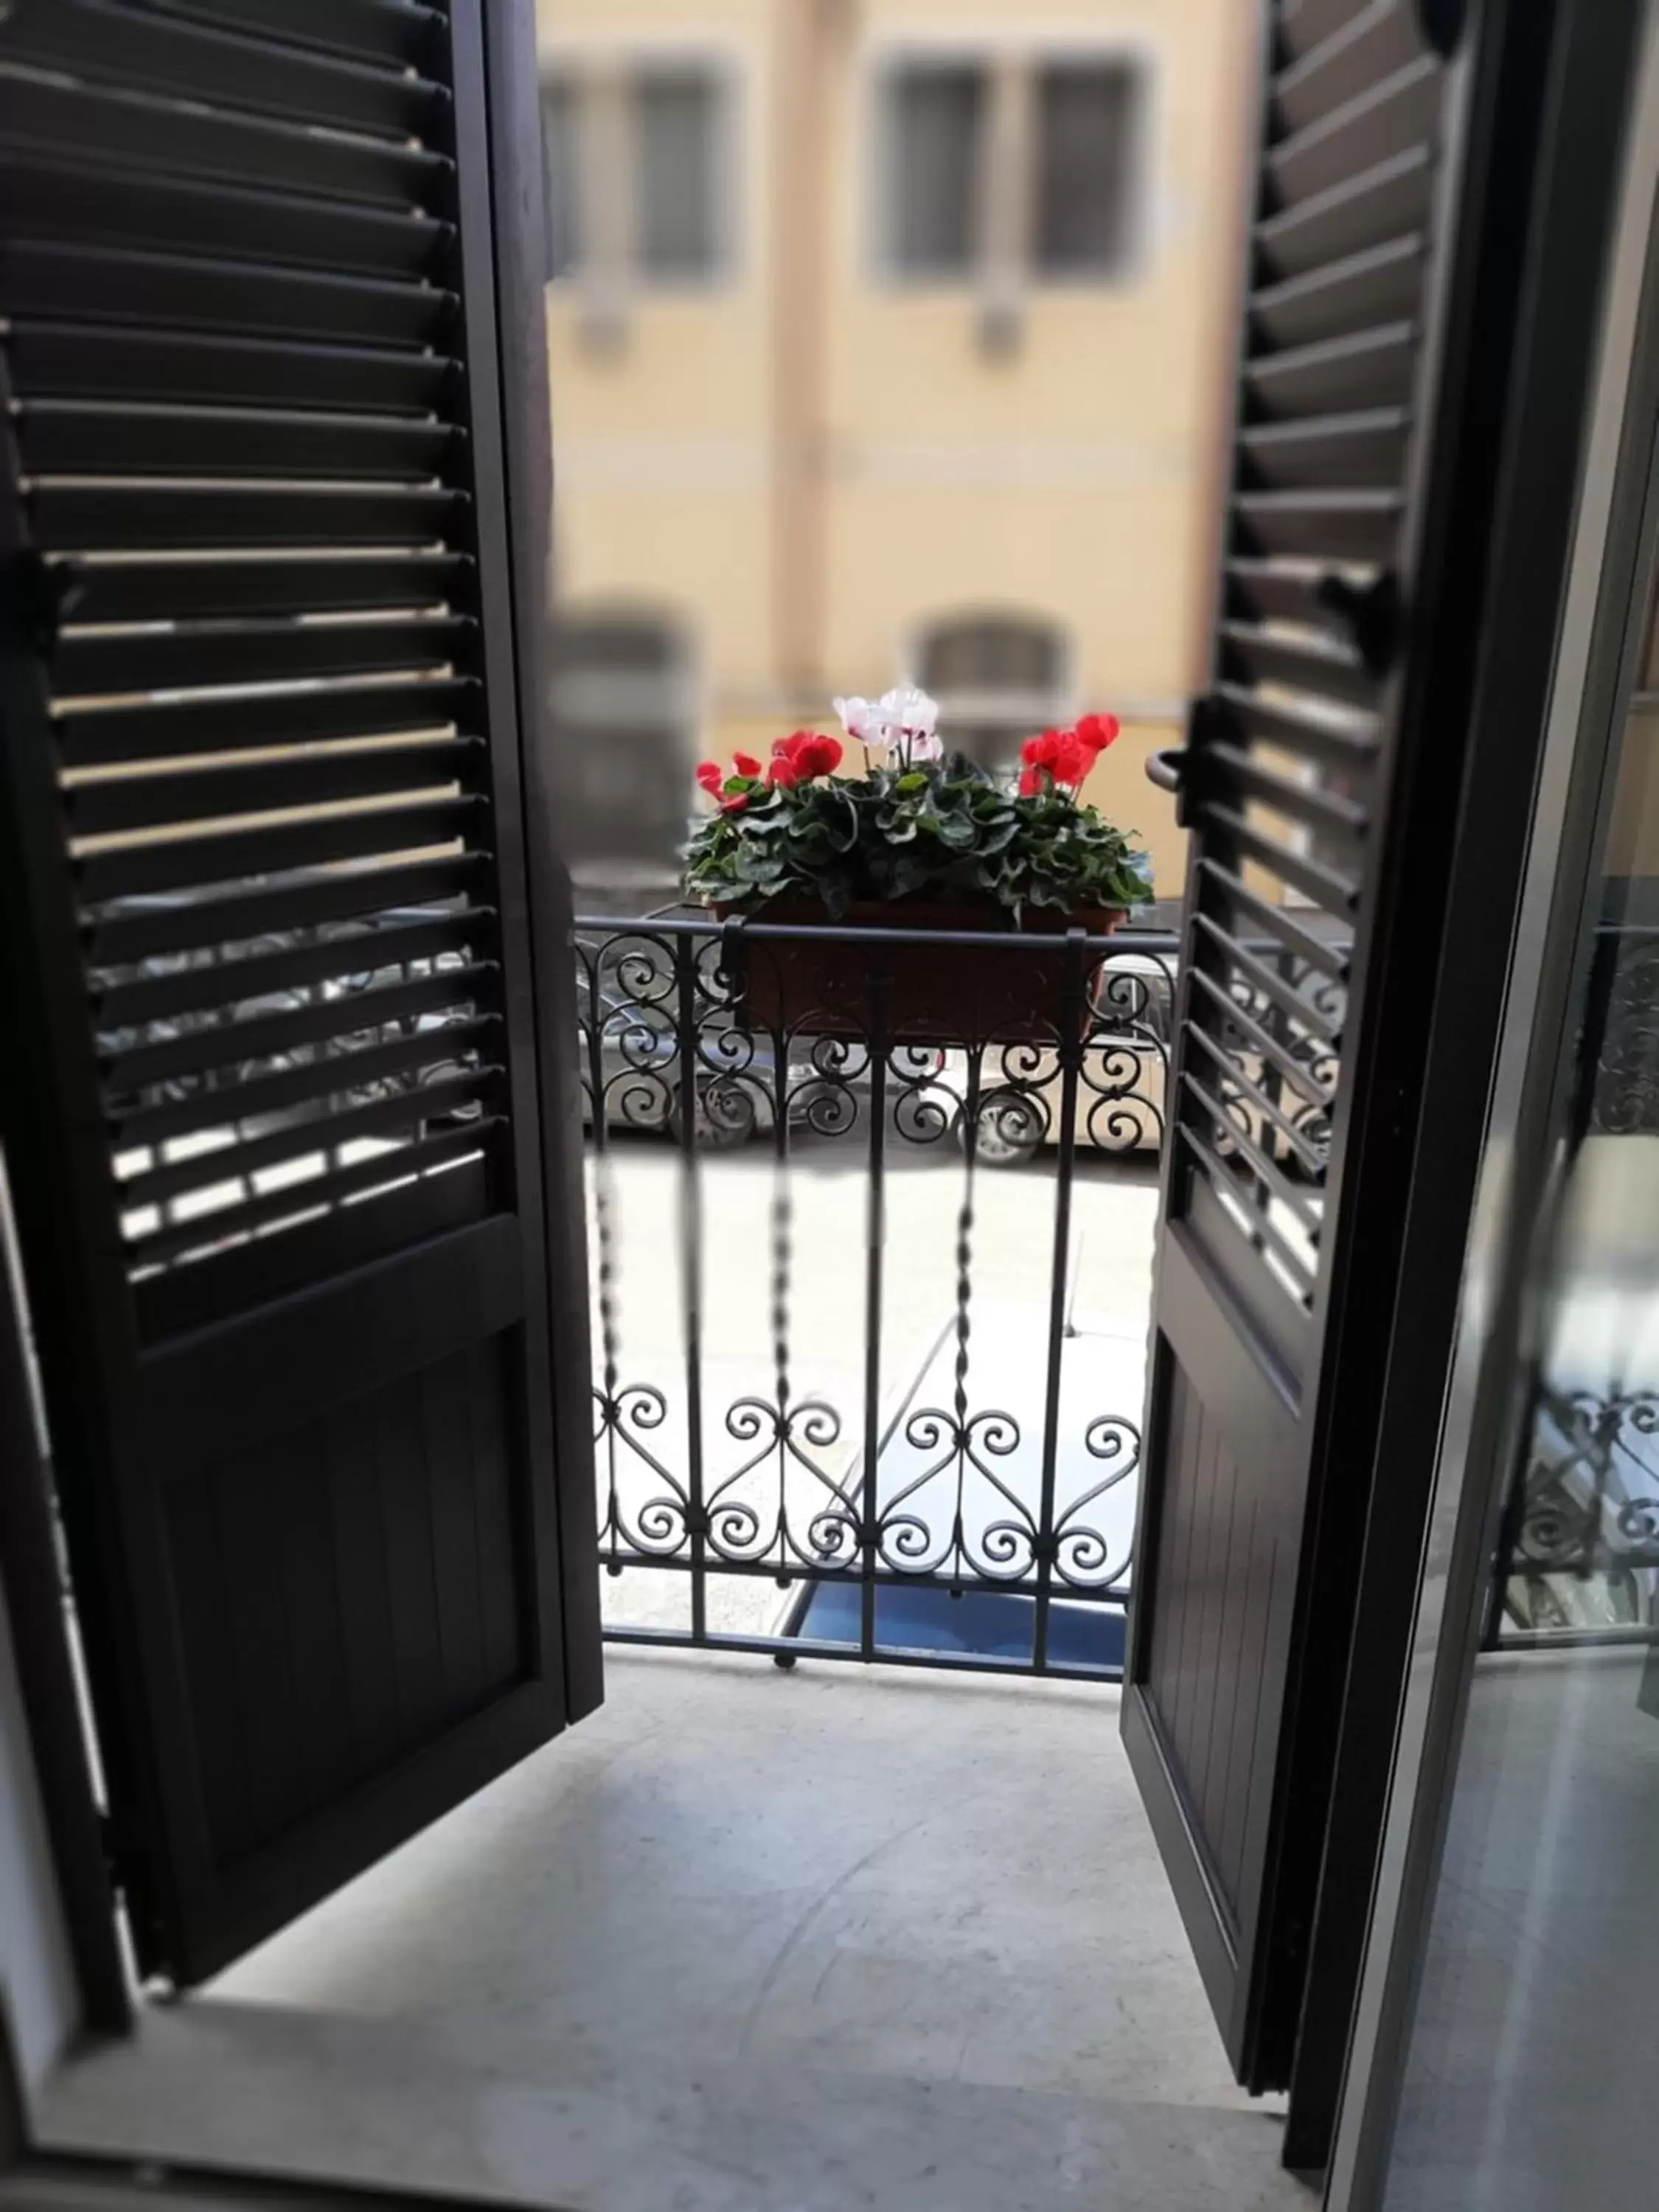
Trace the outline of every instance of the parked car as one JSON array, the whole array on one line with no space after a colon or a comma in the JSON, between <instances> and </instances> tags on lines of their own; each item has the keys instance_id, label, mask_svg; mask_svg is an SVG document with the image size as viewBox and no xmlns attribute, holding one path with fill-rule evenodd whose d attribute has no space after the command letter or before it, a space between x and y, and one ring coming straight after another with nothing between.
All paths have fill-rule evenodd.
<instances>
[{"instance_id":1,"label":"parked car","mask_svg":"<svg viewBox=\"0 0 1659 2212\"><path fill-rule=\"evenodd\" d=\"M651 1132L679 1139L684 1055L672 1013L653 999L643 1000L600 986L597 994L598 1070L586 1026L582 1044L585 1121L592 1126L594 1088L603 1096L606 1128ZM774 1131L779 1089L776 1048L769 1031L744 1030L717 1012L700 1023L696 1041L696 1133L699 1146L716 1150L733 1148ZM784 1091L791 1130L830 1139L847 1133L865 1121L872 1089L869 1056L860 1047L803 1036L793 1042L786 1061ZM885 1105L901 1138L921 1139L948 1133L955 1122L955 1100L930 1091L944 1065L945 1054L936 1049L905 1047L890 1056Z\"/></svg>"},{"instance_id":2,"label":"parked car","mask_svg":"<svg viewBox=\"0 0 1659 2212\"><path fill-rule=\"evenodd\" d=\"M1099 968L1092 988L1091 1025L1078 1078L1073 1123L1075 1145L1112 1154L1158 1153L1165 1129L1177 965L1173 955L1123 951ZM980 1071L975 1149L976 1160L998 1168L1020 1165L1060 1141L1065 1082L1057 1054L1042 1048L1012 1046L987 1049ZM1261 1146L1291 1178L1310 1173L1322 1161L1330 1138L1325 1107L1286 1083L1242 1028L1230 1057L1243 1081L1229 1080L1218 1067L1206 1071L1208 1084L1243 1134ZM957 1102L958 1139L966 1146L970 1066L966 1051L947 1052L939 1081ZM1297 1052L1315 1086L1327 1086L1334 1071L1334 1051L1310 1030ZM1334 986L1309 969L1292 987L1313 1013L1329 1014ZM1257 994L1238 998L1242 1022L1270 1025L1274 1010Z\"/></svg>"},{"instance_id":3,"label":"parked car","mask_svg":"<svg viewBox=\"0 0 1659 2212\"><path fill-rule=\"evenodd\" d=\"M1074 1143L1111 1153L1158 1152L1163 1139L1169 1053L1172 1030L1174 960L1163 953L1122 953L1100 966L1092 982L1089 1034L1079 1073L1073 1117ZM1057 1053L1039 1046L988 1047L980 1069L975 1144L975 1158L987 1166L1010 1167L1024 1164L1060 1141L1065 1084ZM963 1050L947 1051L939 1080L956 1103L957 1138L966 1148L970 1082L969 1055Z\"/></svg>"}]
</instances>

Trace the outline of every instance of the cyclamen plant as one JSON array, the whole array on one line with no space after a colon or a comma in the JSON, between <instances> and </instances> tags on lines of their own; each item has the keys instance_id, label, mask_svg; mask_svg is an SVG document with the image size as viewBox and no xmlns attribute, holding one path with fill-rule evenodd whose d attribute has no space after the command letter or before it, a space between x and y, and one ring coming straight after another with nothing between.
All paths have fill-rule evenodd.
<instances>
[{"instance_id":1,"label":"cyclamen plant","mask_svg":"<svg viewBox=\"0 0 1659 2212\"><path fill-rule=\"evenodd\" d=\"M900 687L878 700L836 698L846 740L804 730L776 740L767 762L738 751L729 775L711 761L700 764L696 778L714 811L697 822L684 854L688 895L723 909L751 910L780 896L815 902L837 919L854 903L927 897L992 902L1018 918L1027 907L1066 913L1130 908L1152 898L1151 863L1126 835L1078 797L1081 784L1121 729L1115 715L1091 713L1067 729L1048 729L1026 739L1013 787L957 752L945 754L937 733L938 703L915 687ZM851 744L863 752L863 774L837 775Z\"/></svg>"}]
</instances>

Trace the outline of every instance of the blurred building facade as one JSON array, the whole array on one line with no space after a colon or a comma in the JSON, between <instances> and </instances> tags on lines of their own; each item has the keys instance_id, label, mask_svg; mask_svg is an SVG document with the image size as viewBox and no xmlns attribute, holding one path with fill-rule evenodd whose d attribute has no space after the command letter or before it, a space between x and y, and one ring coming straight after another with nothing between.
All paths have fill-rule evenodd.
<instances>
[{"instance_id":1,"label":"blurred building facade","mask_svg":"<svg viewBox=\"0 0 1659 2212\"><path fill-rule=\"evenodd\" d=\"M1160 896L1178 896L1185 855L1170 801L1144 780L1146 754L1177 741L1188 697L1203 684L1232 379L1244 143L1254 99L1256 0L540 0L540 64L547 164L558 635L554 700L580 876L629 896L665 896L697 757L757 750L797 725L835 727L830 697L918 679L942 700L946 738L999 765L1027 731L1091 708L1112 708L1127 725L1088 793L1150 846Z\"/></svg>"}]
</instances>

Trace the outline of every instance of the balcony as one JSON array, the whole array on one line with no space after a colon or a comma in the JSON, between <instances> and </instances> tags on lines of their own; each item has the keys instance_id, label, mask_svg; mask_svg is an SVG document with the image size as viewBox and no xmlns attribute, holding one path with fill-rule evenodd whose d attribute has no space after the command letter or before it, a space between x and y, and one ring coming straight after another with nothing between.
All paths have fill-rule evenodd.
<instances>
[{"instance_id":1,"label":"balcony","mask_svg":"<svg viewBox=\"0 0 1659 2212\"><path fill-rule=\"evenodd\" d=\"M662 2206L1058 2212L1077 2207L1272 2208L1306 2201L1279 2168L1278 2112L1235 2087L1117 1734L1176 940L1147 933L951 945L965 990L942 1039L896 1033L906 960L940 951L927 932L868 933L852 988L794 1023L763 1018L769 976L801 933L663 920L580 923L576 939L589 1185L599 1537L610 1651L606 1706L179 2005L150 2007L133 2043L70 2061L47 2087L39 2124L55 2145L613 2212ZM1284 1042L1309 1034L1283 1017L1315 979L1273 969L1273 988L1237 1006L1241 1040L1261 1039L1214 1133L1265 1246L1308 1235L1311 1208L1295 1173L1323 1144L1322 1069Z\"/></svg>"}]
</instances>

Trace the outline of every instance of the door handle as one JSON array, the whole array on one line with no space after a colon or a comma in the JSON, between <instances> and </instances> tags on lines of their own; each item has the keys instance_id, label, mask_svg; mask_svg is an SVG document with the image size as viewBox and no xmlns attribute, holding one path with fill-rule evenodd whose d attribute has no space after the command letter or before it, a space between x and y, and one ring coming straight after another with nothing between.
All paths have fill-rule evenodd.
<instances>
[{"instance_id":1,"label":"door handle","mask_svg":"<svg viewBox=\"0 0 1659 2212\"><path fill-rule=\"evenodd\" d=\"M1188 828L1192 796L1193 747L1190 740L1187 744L1158 750L1147 757L1143 767L1147 780L1156 787L1174 796L1176 826ZM1204 702L1194 702L1189 714L1188 730L1189 741L1199 723Z\"/></svg>"}]
</instances>

